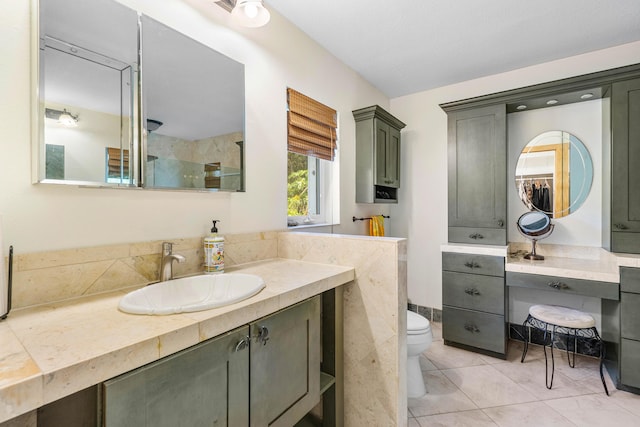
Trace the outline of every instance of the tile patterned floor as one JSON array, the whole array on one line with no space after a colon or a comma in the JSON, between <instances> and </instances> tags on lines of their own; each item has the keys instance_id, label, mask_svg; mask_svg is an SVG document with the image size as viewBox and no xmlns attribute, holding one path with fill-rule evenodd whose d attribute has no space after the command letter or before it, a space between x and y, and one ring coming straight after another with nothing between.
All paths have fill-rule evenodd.
<instances>
[{"instance_id":1,"label":"tile patterned floor","mask_svg":"<svg viewBox=\"0 0 640 427\"><path fill-rule=\"evenodd\" d=\"M611 396L605 395L599 375L597 359L577 356L575 369L570 368L565 357L557 357L553 387L550 391L545 387L544 356L541 346L530 346L525 363L520 363L522 343L510 341L507 360L498 359L444 345L441 335L441 323L431 323L435 342L421 357L420 361L428 392L424 398L408 399L409 414L408 427L466 426L483 427L555 427L598 426L633 427L640 426L640 396L615 389L609 377L606 377Z\"/></svg>"}]
</instances>

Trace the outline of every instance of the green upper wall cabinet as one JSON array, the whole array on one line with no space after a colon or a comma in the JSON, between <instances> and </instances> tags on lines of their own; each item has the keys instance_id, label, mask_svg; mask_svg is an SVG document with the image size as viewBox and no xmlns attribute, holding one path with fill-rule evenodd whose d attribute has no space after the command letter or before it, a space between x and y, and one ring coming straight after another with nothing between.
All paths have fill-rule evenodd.
<instances>
[{"instance_id":1,"label":"green upper wall cabinet","mask_svg":"<svg viewBox=\"0 0 640 427\"><path fill-rule=\"evenodd\" d=\"M397 190L400 186L400 160L401 140L400 131L406 125L379 106L373 106L353 111L356 124L356 203L397 203Z\"/></svg>"},{"instance_id":2,"label":"green upper wall cabinet","mask_svg":"<svg viewBox=\"0 0 640 427\"><path fill-rule=\"evenodd\" d=\"M507 173L506 169L507 149L506 124L506 104L452 112L448 113L448 234L449 242L506 245L506 217L507 213L506 192Z\"/></svg>"},{"instance_id":3,"label":"green upper wall cabinet","mask_svg":"<svg viewBox=\"0 0 640 427\"><path fill-rule=\"evenodd\" d=\"M623 252L640 253L640 105L640 79L635 79L613 84L611 94L611 217L611 251L616 252Z\"/></svg>"}]
</instances>

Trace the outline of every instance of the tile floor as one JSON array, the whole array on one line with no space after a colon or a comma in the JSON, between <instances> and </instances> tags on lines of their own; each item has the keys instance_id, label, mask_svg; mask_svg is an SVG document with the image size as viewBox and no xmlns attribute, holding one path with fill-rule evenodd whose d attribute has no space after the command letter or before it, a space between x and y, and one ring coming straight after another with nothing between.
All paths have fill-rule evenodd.
<instances>
[{"instance_id":1,"label":"tile floor","mask_svg":"<svg viewBox=\"0 0 640 427\"><path fill-rule=\"evenodd\" d=\"M565 353L559 353L562 357L556 357L556 367L553 388L549 391L545 386L543 347L531 345L524 363L520 363L522 343L514 341L509 341L508 360L498 359L444 345L441 335L441 323L431 323L435 342L421 357L421 365L428 392L424 398L408 399L409 413L408 427L465 426L484 427L494 426L509 427L547 427L596 426L635 427L640 426L640 396L615 389L609 377L606 377L611 396L606 396L599 376L597 359L577 356L575 369L569 368Z\"/></svg>"}]
</instances>

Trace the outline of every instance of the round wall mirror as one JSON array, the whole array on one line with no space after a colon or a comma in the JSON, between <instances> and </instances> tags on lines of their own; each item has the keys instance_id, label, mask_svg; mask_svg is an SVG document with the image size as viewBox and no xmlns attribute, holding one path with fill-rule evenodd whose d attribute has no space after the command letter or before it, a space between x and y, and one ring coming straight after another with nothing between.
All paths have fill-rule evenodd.
<instances>
[{"instance_id":1,"label":"round wall mirror","mask_svg":"<svg viewBox=\"0 0 640 427\"><path fill-rule=\"evenodd\" d=\"M587 148L576 136L564 131L548 131L534 137L523 149L518 160L515 173L515 184L520 198L528 209L544 212L552 218L560 218L576 211L585 201L590 191L593 179L593 163Z\"/></svg>"}]
</instances>

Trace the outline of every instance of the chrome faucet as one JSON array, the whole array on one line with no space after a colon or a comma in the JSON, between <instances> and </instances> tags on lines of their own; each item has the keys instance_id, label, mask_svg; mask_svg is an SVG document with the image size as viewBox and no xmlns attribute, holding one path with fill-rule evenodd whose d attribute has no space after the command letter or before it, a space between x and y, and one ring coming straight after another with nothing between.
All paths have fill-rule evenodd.
<instances>
[{"instance_id":1,"label":"chrome faucet","mask_svg":"<svg viewBox=\"0 0 640 427\"><path fill-rule=\"evenodd\" d=\"M174 260L181 264L186 261L185 257L179 254L173 254L172 249L173 243L167 242L163 242L162 247L162 255L160 267L160 276L159 281L161 282L173 279L173 272L172 268Z\"/></svg>"}]
</instances>

